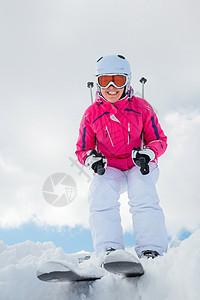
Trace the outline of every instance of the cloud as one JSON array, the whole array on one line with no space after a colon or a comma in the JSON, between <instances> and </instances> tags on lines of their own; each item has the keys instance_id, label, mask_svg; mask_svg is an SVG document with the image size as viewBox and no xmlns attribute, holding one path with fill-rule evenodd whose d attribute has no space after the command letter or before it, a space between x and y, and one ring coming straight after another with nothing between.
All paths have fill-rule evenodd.
<instances>
[{"instance_id":1,"label":"cloud","mask_svg":"<svg viewBox=\"0 0 200 300\"><path fill-rule=\"evenodd\" d=\"M164 119L164 123L166 127L166 131L168 135L168 140L169 146L165 155L161 160L160 165L161 173L159 186L159 190L162 201L162 204L165 211L167 225L170 233L177 232L184 228L190 231L192 231L200 226L199 217L198 212L200 208L200 200L198 188L199 176L199 169L198 150L200 146L200 141L198 138L200 127L200 113L198 109L182 113L178 112L171 112L166 115Z\"/></svg>"},{"instance_id":2,"label":"cloud","mask_svg":"<svg viewBox=\"0 0 200 300\"><path fill-rule=\"evenodd\" d=\"M166 153L159 159L160 173L160 178L157 185L162 207L164 209L168 231L170 235L177 233L183 228L192 231L199 227L199 218L198 214L200 206L199 192L198 189L199 173L198 150L200 146L197 136L200 129L200 112L196 110L182 113L178 112L170 112L161 118L161 123L168 137L168 148ZM40 179L39 171L36 173L27 172L17 166L10 163L6 162L1 158L1 172L0 176L3 188L1 192L1 227L18 226L29 220L32 220L41 226L47 224L61 226L67 225L71 227L78 225L88 227L88 208L87 197L89 185L88 178L92 178L92 174L85 169L87 175L81 174L79 168L75 166L71 167L71 161L66 156L66 165L65 172L74 178L78 189L78 193L73 203L61 209L50 206L42 197L42 185L45 179L44 171ZM132 231L132 223L129 211L127 195L123 194L121 200L121 205L122 223L125 231ZM71 153L71 157L74 161L76 158ZM57 172L64 170L56 168ZM50 175L46 173L46 177Z\"/></svg>"},{"instance_id":3,"label":"cloud","mask_svg":"<svg viewBox=\"0 0 200 300\"><path fill-rule=\"evenodd\" d=\"M79 170L73 169L68 163L68 168L64 171L75 180L77 187L77 194L74 201L68 206L60 208L57 208L48 204L42 196L42 188L46 178L40 174L27 172L16 166L8 163L1 158L0 163L1 172L0 173L1 188L0 217L0 226L4 228L9 228L18 227L27 222L32 221L42 226L49 225L61 227L67 225L70 227L81 225L88 228L88 214L87 193L90 175L86 176L82 175L79 179ZM46 176L53 175L52 174L46 174ZM56 171L60 173L60 170Z\"/></svg>"},{"instance_id":4,"label":"cloud","mask_svg":"<svg viewBox=\"0 0 200 300\"><path fill-rule=\"evenodd\" d=\"M200 111L198 110L183 112L170 112L161 118L161 123L168 137L168 148L166 152L159 160L160 177L157 184L157 188L163 210L165 215L168 234L172 236L176 236L183 230L193 231L198 228L200 224L199 213L200 207L199 184L199 170L200 166L198 156L198 150L200 147L200 141L198 138L200 127ZM122 195L120 202L121 204L121 211L123 228L127 231L133 231L131 215L128 213L129 209L127 197L126 193Z\"/></svg>"},{"instance_id":5,"label":"cloud","mask_svg":"<svg viewBox=\"0 0 200 300\"><path fill-rule=\"evenodd\" d=\"M168 135L169 145L167 152L160 160L161 173L158 188L162 205L165 211L167 225L171 233L185 227L192 229L198 226L198 168L194 166L198 156L199 143L197 138L199 129L199 96L200 44L197 38L199 26L199 1L167 1L129 1L110 1L102 0L101 5L95 0L60 1L56 3L52 1L28 1L23 0L18 3L3 1L0 14L1 40L0 99L1 103L0 118L0 161L1 165L0 176L0 227L18 226L30 220L42 224L75 226L77 224L88 227L88 208L87 201L88 181L76 166L72 167L68 157L74 157L75 146L81 116L90 102L89 91L86 87L86 82L94 79L95 61L102 55L116 53L124 54L130 60L133 75L132 84L136 92L141 92L140 77L145 76L148 80L145 86L145 98L156 108L162 126ZM47 177L56 172L69 173L76 180L78 188L78 196L72 204L63 209L57 209L48 205L42 197L42 186ZM126 230L132 230L131 219L128 213L128 206L122 207L123 224Z\"/></svg>"},{"instance_id":6,"label":"cloud","mask_svg":"<svg viewBox=\"0 0 200 300\"><path fill-rule=\"evenodd\" d=\"M0 172L1 190L1 194L0 211L1 209L0 218L0 226L5 227L12 227L19 226L23 223L29 221L32 217L34 202L30 201L34 199L34 190L33 185L35 181L35 177L32 173L27 173L20 167L10 162L6 161L0 156Z\"/></svg>"}]
</instances>

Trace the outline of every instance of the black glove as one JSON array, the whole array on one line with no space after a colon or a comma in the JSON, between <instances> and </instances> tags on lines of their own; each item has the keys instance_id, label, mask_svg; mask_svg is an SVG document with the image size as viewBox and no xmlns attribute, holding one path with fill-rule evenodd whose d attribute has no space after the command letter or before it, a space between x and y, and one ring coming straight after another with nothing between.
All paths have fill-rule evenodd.
<instances>
[{"instance_id":1,"label":"black glove","mask_svg":"<svg viewBox=\"0 0 200 300\"><path fill-rule=\"evenodd\" d=\"M145 175L149 173L149 168L148 163L153 160L155 159L155 155L154 151L148 148L141 149L139 148L133 148L132 154L132 158L135 164L140 167L140 170L143 175Z\"/></svg>"},{"instance_id":2,"label":"black glove","mask_svg":"<svg viewBox=\"0 0 200 300\"><path fill-rule=\"evenodd\" d=\"M104 155L100 154L102 153L97 153L97 151L95 150L91 150L87 153L88 155L85 160L85 165L93 169L95 173L97 173L99 175L103 175L105 173L105 169L107 165L107 160Z\"/></svg>"}]
</instances>

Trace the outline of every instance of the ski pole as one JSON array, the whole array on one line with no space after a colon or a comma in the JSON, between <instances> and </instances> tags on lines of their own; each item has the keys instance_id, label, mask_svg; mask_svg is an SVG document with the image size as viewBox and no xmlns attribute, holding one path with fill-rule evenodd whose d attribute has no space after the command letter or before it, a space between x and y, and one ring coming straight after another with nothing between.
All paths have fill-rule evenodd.
<instances>
[{"instance_id":1,"label":"ski pole","mask_svg":"<svg viewBox=\"0 0 200 300\"><path fill-rule=\"evenodd\" d=\"M144 100L144 86L147 81L147 79L143 77L140 79L140 81L142 84L142 97ZM143 149L144 147L144 145L143 132L141 134L141 147L139 148Z\"/></svg>"},{"instance_id":2,"label":"ski pole","mask_svg":"<svg viewBox=\"0 0 200 300\"><path fill-rule=\"evenodd\" d=\"M149 172L149 166L146 162L145 158L141 158L139 159L140 161L140 171L143 175L147 175ZM144 77L143 76L140 80L140 81L142 84L142 97L144 100L144 86L147 81L148 80ZM140 149L143 149L144 147L144 139L143 132L142 130L141 137L141 142Z\"/></svg>"},{"instance_id":3,"label":"ski pole","mask_svg":"<svg viewBox=\"0 0 200 300\"><path fill-rule=\"evenodd\" d=\"M144 86L147 80L145 77L142 77L140 80L140 81L142 84L142 97L144 100ZM141 147L139 148L143 149L144 147L143 140L144 142L143 137L143 132L142 130L141 137Z\"/></svg>"},{"instance_id":4,"label":"ski pole","mask_svg":"<svg viewBox=\"0 0 200 300\"><path fill-rule=\"evenodd\" d=\"M94 83L92 82L87 82L87 86L90 90L91 102L93 105L93 99L92 88L94 87ZM97 173L98 175L102 175L106 172L105 171L104 165L98 165L97 168ZM97 147L97 140L95 135L95 139L96 149Z\"/></svg>"},{"instance_id":5,"label":"ski pole","mask_svg":"<svg viewBox=\"0 0 200 300\"><path fill-rule=\"evenodd\" d=\"M143 77L140 79L140 81L142 84L142 97L144 100L144 86L147 81L147 79Z\"/></svg>"},{"instance_id":6,"label":"ski pole","mask_svg":"<svg viewBox=\"0 0 200 300\"><path fill-rule=\"evenodd\" d=\"M94 83L93 82L89 82L88 81L87 86L90 90L91 102L93 105L93 99L92 88L94 87Z\"/></svg>"}]
</instances>

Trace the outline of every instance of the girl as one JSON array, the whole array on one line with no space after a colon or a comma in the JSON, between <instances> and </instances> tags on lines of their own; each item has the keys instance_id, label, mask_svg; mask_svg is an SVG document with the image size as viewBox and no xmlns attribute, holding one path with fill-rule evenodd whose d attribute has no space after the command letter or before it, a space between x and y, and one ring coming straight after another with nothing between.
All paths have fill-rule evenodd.
<instances>
[{"instance_id":1,"label":"girl","mask_svg":"<svg viewBox=\"0 0 200 300\"><path fill-rule=\"evenodd\" d=\"M90 186L89 195L90 214L89 220L95 252L99 255L103 251L117 250L125 248L118 201L122 192L127 191L136 239L136 252L139 257L145 256L153 258L167 251L168 241L163 212L159 204L159 200L155 186L159 173L157 162L158 157L164 153L167 147L167 139L151 106L144 99L134 96L133 90L130 86L131 74L129 62L122 55L110 55L102 57L97 61L96 74L97 90L95 102L85 112L81 122L77 144L76 154L80 163L94 170L94 175Z\"/></svg>"}]
</instances>

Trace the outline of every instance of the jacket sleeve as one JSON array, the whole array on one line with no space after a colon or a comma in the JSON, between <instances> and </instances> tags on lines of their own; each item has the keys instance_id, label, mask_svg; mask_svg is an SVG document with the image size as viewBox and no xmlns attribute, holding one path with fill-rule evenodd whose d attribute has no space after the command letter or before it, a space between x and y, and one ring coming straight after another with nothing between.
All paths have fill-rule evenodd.
<instances>
[{"instance_id":1,"label":"jacket sleeve","mask_svg":"<svg viewBox=\"0 0 200 300\"><path fill-rule=\"evenodd\" d=\"M78 159L81 164L85 165L84 162L87 156L87 152L90 150L96 149L95 148L95 134L92 129L90 123L89 116L89 112L88 114L87 109L82 118L79 130L79 134L78 139L76 146L76 152L75 152Z\"/></svg>"},{"instance_id":2,"label":"jacket sleeve","mask_svg":"<svg viewBox=\"0 0 200 300\"><path fill-rule=\"evenodd\" d=\"M158 121L158 119L153 109L150 104L146 102L143 108L143 113L144 117L143 124L143 135L145 147L153 150L155 154L156 159L162 155L165 151L167 147L167 138L162 129Z\"/></svg>"}]
</instances>

